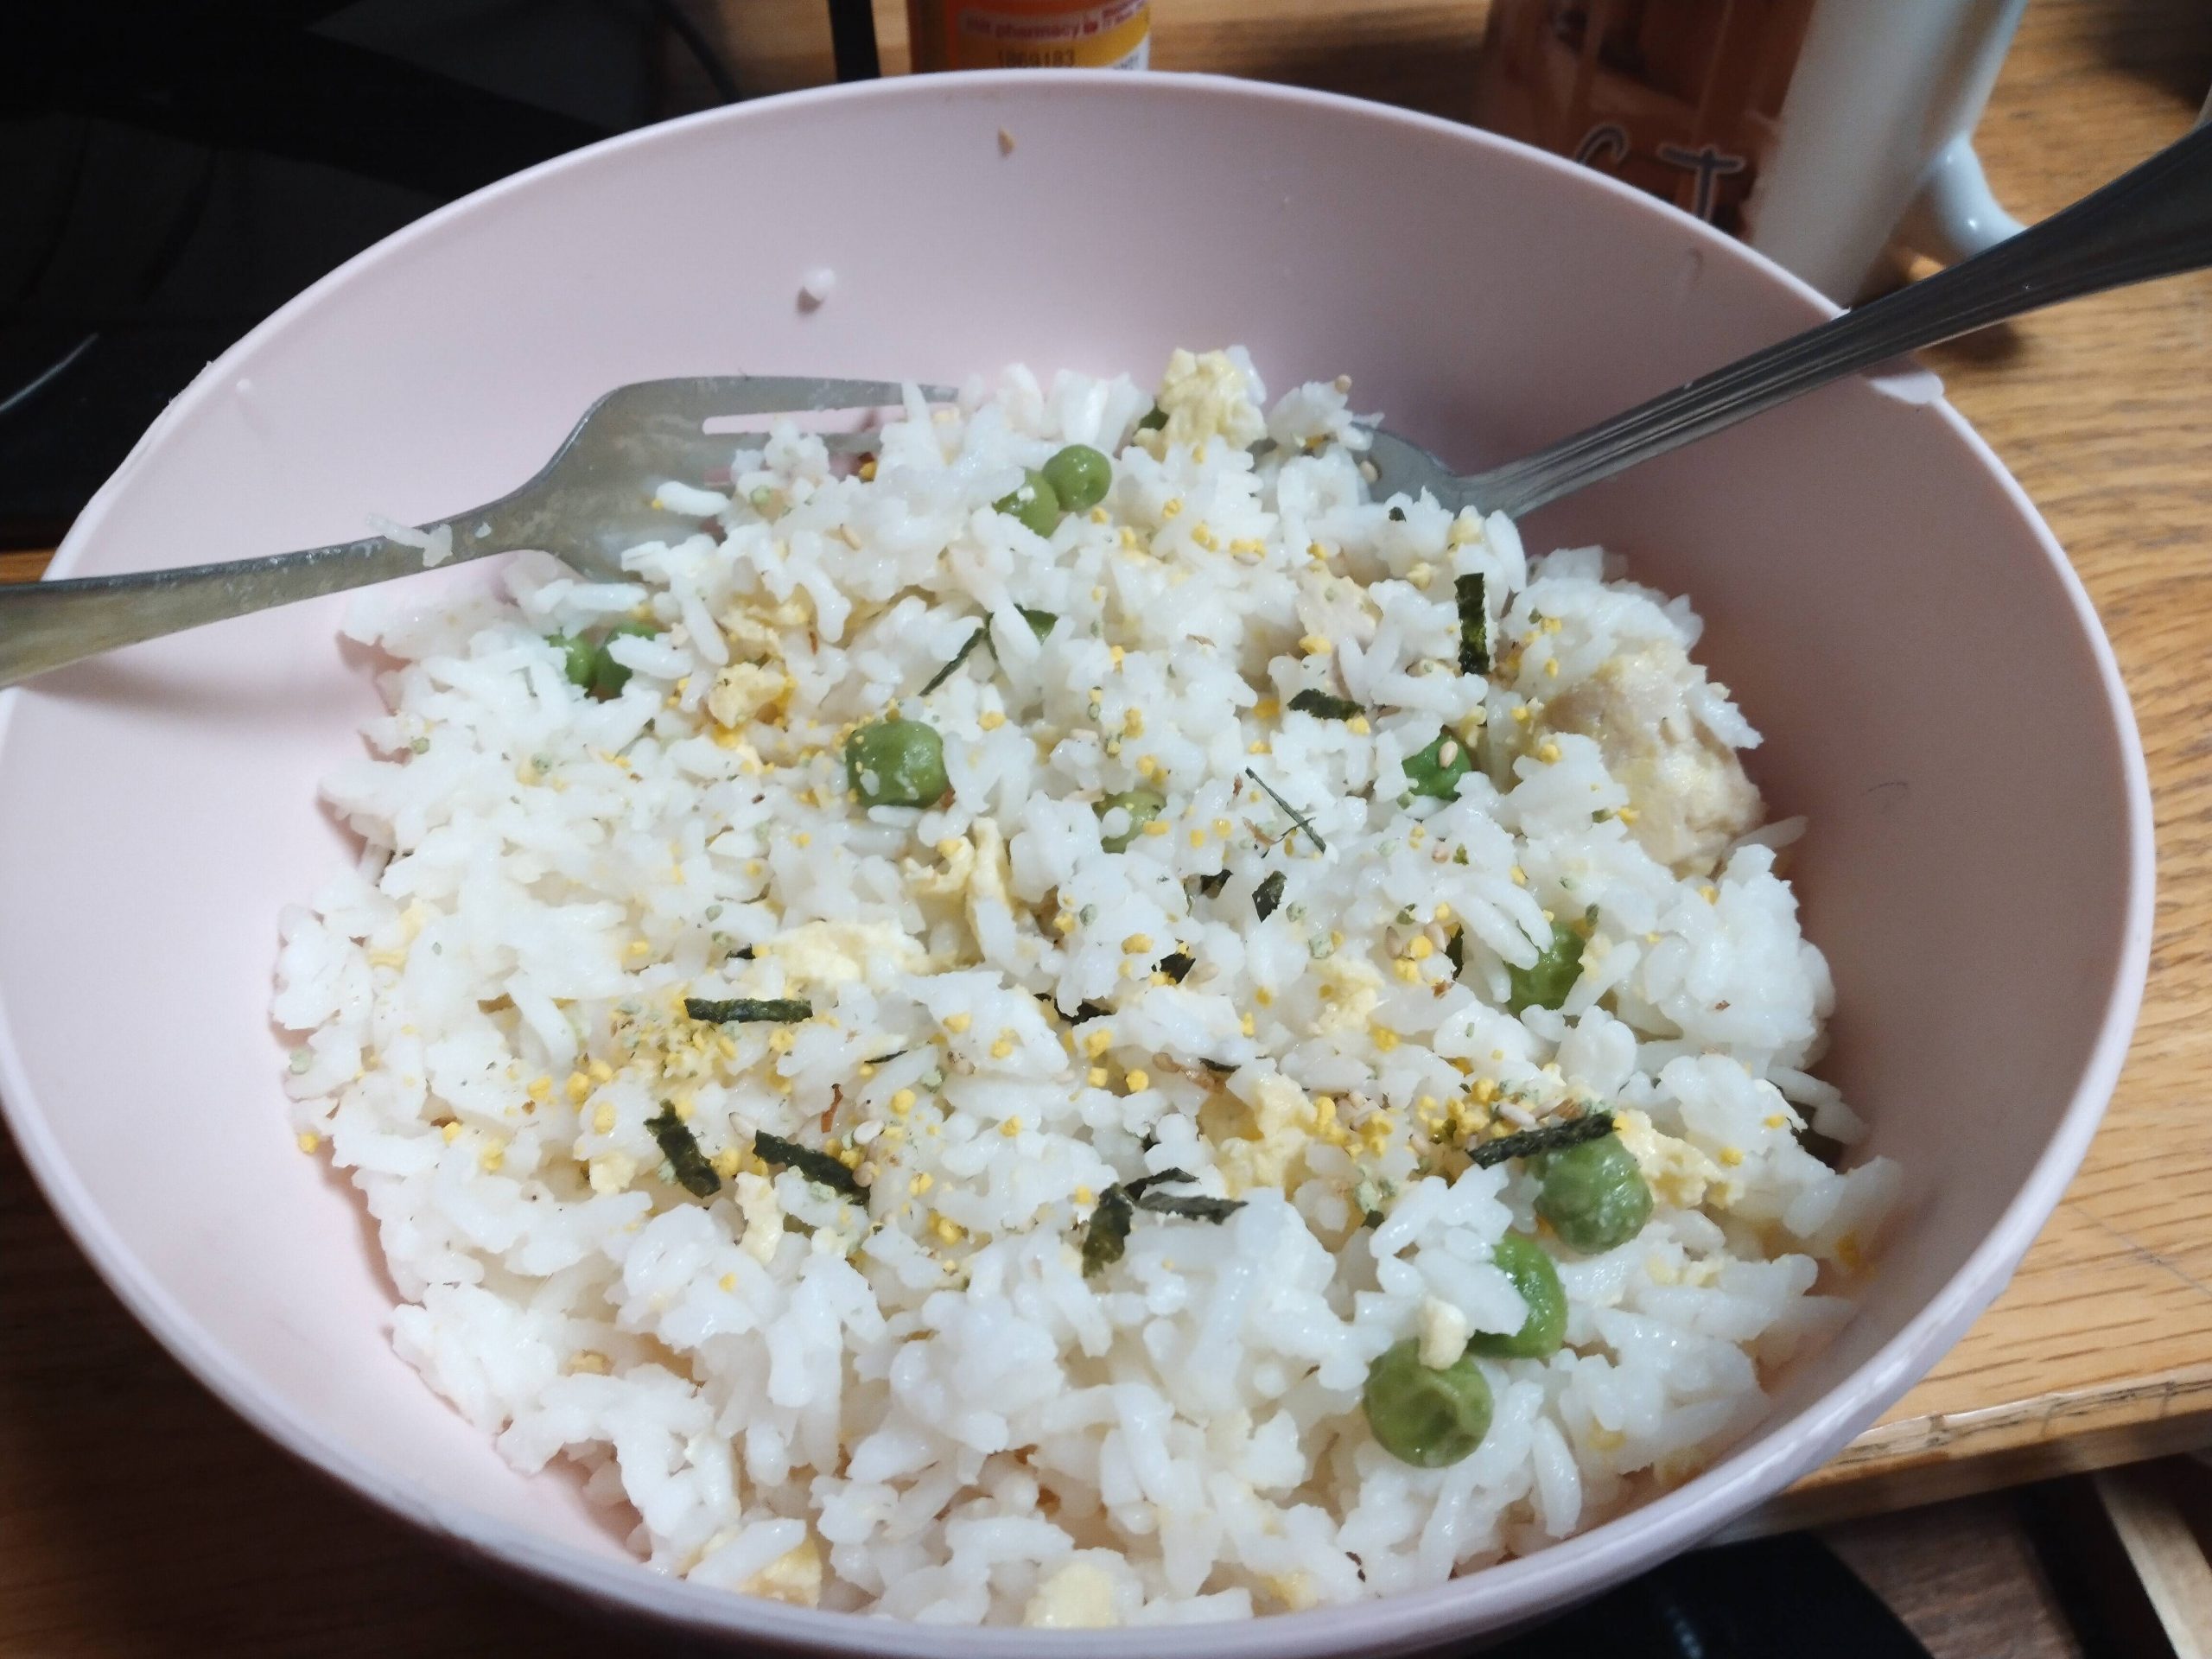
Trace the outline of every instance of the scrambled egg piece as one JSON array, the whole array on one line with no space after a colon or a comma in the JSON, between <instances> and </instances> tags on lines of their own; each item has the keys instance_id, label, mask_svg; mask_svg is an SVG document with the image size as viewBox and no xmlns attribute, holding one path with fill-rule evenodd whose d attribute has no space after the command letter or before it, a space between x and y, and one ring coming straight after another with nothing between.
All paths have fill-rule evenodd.
<instances>
[{"instance_id":1,"label":"scrambled egg piece","mask_svg":"<svg viewBox=\"0 0 2212 1659\"><path fill-rule=\"evenodd\" d=\"M728 728L741 728L779 703L792 689L792 681L779 670L738 662L719 671L705 701L709 713L719 725Z\"/></svg>"},{"instance_id":2,"label":"scrambled egg piece","mask_svg":"<svg viewBox=\"0 0 2212 1659\"><path fill-rule=\"evenodd\" d=\"M1314 1035L1365 1028L1379 1001L1383 986L1382 974L1371 963L1344 956L1333 956L1315 963L1313 971L1320 982L1322 1007L1313 1026Z\"/></svg>"},{"instance_id":3,"label":"scrambled egg piece","mask_svg":"<svg viewBox=\"0 0 2212 1659\"><path fill-rule=\"evenodd\" d=\"M916 897L954 897L964 893L974 876L977 848L965 836L948 837L938 842L935 849L942 862L942 868L932 870L917 861L908 860L905 865L905 876L909 892Z\"/></svg>"},{"instance_id":4,"label":"scrambled egg piece","mask_svg":"<svg viewBox=\"0 0 2212 1659\"><path fill-rule=\"evenodd\" d=\"M1758 825L1764 809L1758 794L1744 772L1735 751L1700 725L1689 709L1686 695L1705 675L1671 639L1641 645L1606 662L1592 676L1553 697L1546 705L1546 721L1556 730L1588 735L1598 742L1608 768L1629 791L1637 816L1630 832L1653 859L1679 871L1709 873L1733 839Z\"/></svg>"},{"instance_id":5,"label":"scrambled egg piece","mask_svg":"<svg viewBox=\"0 0 2212 1659\"><path fill-rule=\"evenodd\" d=\"M1442 1370L1461 1358L1472 1330L1471 1321L1458 1307L1439 1297L1427 1296L1421 1305L1418 1357L1424 1367Z\"/></svg>"},{"instance_id":6,"label":"scrambled egg piece","mask_svg":"<svg viewBox=\"0 0 2212 1659\"><path fill-rule=\"evenodd\" d=\"M1050 1629L1090 1629L1114 1627L1120 1623L1115 1610L1112 1580L1103 1570L1090 1561L1072 1559L1041 1580L1025 1607L1022 1622L1026 1627Z\"/></svg>"},{"instance_id":7,"label":"scrambled egg piece","mask_svg":"<svg viewBox=\"0 0 2212 1659\"><path fill-rule=\"evenodd\" d=\"M743 654L769 655L779 652L781 632L807 626L811 616L810 601L803 588L782 602L770 604L766 594L739 601L715 620L729 643Z\"/></svg>"},{"instance_id":8,"label":"scrambled egg piece","mask_svg":"<svg viewBox=\"0 0 2212 1659\"><path fill-rule=\"evenodd\" d=\"M1217 1141L1216 1162L1232 1197L1255 1187L1282 1187L1319 1128L1319 1116L1305 1091L1290 1079L1275 1073L1258 1079L1254 1090L1255 1098L1249 1110L1249 1135Z\"/></svg>"},{"instance_id":9,"label":"scrambled egg piece","mask_svg":"<svg viewBox=\"0 0 2212 1659\"><path fill-rule=\"evenodd\" d=\"M636 1161L621 1152L611 1151L592 1158L588 1164L588 1183L594 1192L604 1195L625 1191L637 1174Z\"/></svg>"},{"instance_id":10,"label":"scrambled egg piece","mask_svg":"<svg viewBox=\"0 0 2212 1659\"><path fill-rule=\"evenodd\" d=\"M752 1173L741 1173L734 1179L734 1195L744 1224L741 1247L764 1267L773 1257L785 1233L784 1216L770 1180Z\"/></svg>"},{"instance_id":11,"label":"scrambled egg piece","mask_svg":"<svg viewBox=\"0 0 2212 1659\"><path fill-rule=\"evenodd\" d=\"M1167 419L1160 435L1163 443L1196 445L1217 436L1239 448L1252 444L1266 435L1265 418L1254 400L1251 378L1225 352L1214 351L1198 355L1179 347L1172 354L1160 384L1157 403Z\"/></svg>"},{"instance_id":12,"label":"scrambled egg piece","mask_svg":"<svg viewBox=\"0 0 2212 1659\"><path fill-rule=\"evenodd\" d=\"M1003 838L993 818L981 817L972 826L976 858L969 883L965 910L971 931L980 939L982 932L977 911L983 904L995 904L1010 913L1012 906L1009 892L1010 868Z\"/></svg>"},{"instance_id":13,"label":"scrambled egg piece","mask_svg":"<svg viewBox=\"0 0 2212 1659\"><path fill-rule=\"evenodd\" d=\"M1734 1204L1742 1194L1743 1184L1693 1144L1656 1130L1646 1115L1632 1109L1615 1112L1616 1132L1624 1146L1630 1151L1656 1195L1665 1203L1681 1209L1693 1209L1708 1201L1723 1211Z\"/></svg>"},{"instance_id":14,"label":"scrambled egg piece","mask_svg":"<svg viewBox=\"0 0 2212 1659\"><path fill-rule=\"evenodd\" d=\"M810 1532L799 1544L772 1561L743 1585L743 1593L808 1607L818 1605L824 1573L819 1549Z\"/></svg>"},{"instance_id":15,"label":"scrambled egg piece","mask_svg":"<svg viewBox=\"0 0 2212 1659\"><path fill-rule=\"evenodd\" d=\"M791 928L755 948L756 958L773 958L790 979L827 986L859 980L874 983L885 975L914 972L926 964L926 953L921 945L893 923L817 921Z\"/></svg>"},{"instance_id":16,"label":"scrambled egg piece","mask_svg":"<svg viewBox=\"0 0 2212 1659\"><path fill-rule=\"evenodd\" d=\"M1319 1599L1310 1574L1302 1570L1294 1570L1287 1573L1262 1575L1262 1583L1288 1611L1304 1611L1317 1605Z\"/></svg>"}]
</instances>

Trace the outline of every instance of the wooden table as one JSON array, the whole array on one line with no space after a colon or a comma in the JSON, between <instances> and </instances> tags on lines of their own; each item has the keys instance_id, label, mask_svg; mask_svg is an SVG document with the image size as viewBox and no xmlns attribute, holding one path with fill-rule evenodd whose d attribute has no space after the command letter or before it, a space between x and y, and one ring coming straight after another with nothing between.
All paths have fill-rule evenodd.
<instances>
[{"instance_id":1,"label":"wooden table","mask_svg":"<svg viewBox=\"0 0 2212 1659\"><path fill-rule=\"evenodd\" d=\"M2070 551L2115 643L2148 750L2161 850L2158 929L2142 1024L2110 1114L2082 1171L2006 1294L1937 1370L1873 1429L1773 1506L1770 1524L1872 1510L2212 1442L2212 275L2086 301L1930 355L1956 403L2013 469ZM451 1564L427 1544L300 1471L215 1405L138 1330L93 1278L0 1141L0 1654L579 1653L645 1653L642 1639L588 1628ZM2025 218L2053 211L2184 130L2212 79L2212 15L2196 0L2034 0L1981 131L1981 150L2000 195ZM1457 114L1479 40L1482 5L1433 0L1156 0L1158 64L1265 75ZM721 0L723 35L753 88L827 79L828 44L816 0ZM877 0L887 69L905 61L899 0ZM35 577L44 554L0 554L0 579Z\"/></svg>"}]
</instances>

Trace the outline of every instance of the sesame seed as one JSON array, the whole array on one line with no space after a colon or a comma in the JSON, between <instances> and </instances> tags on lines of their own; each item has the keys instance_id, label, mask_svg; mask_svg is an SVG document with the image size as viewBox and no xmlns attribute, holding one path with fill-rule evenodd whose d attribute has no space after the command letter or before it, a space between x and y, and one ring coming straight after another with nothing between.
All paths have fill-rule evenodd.
<instances>
[{"instance_id":1,"label":"sesame seed","mask_svg":"<svg viewBox=\"0 0 2212 1659\"><path fill-rule=\"evenodd\" d=\"M1021 1119L1018 1116L1013 1116L1003 1121L999 1127L999 1132L1003 1137L1010 1139L1015 1138L1021 1133L1023 1126Z\"/></svg>"},{"instance_id":2,"label":"sesame seed","mask_svg":"<svg viewBox=\"0 0 2212 1659\"><path fill-rule=\"evenodd\" d=\"M946 1016L941 1023L946 1030L956 1034L965 1033L972 1023L970 1015L965 1010Z\"/></svg>"},{"instance_id":3,"label":"sesame seed","mask_svg":"<svg viewBox=\"0 0 2212 1659\"><path fill-rule=\"evenodd\" d=\"M1167 835L1171 827L1162 820L1154 819L1146 823L1142 827L1141 833L1148 836L1160 836Z\"/></svg>"},{"instance_id":4,"label":"sesame seed","mask_svg":"<svg viewBox=\"0 0 2212 1659\"><path fill-rule=\"evenodd\" d=\"M310 1130L300 1132L296 1137L296 1143L302 1153L313 1154L320 1147L321 1137L318 1133Z\"/></svg>"},{"instance_id":5,"label":"sesame seed","mask_svg":"<svg viewBox=\"0 0 2212 1659\"><path fill-rule=\"evenodd\" d=\"M1124 1080L1127 1089L1132 1093L1143 1091L1150 1086L1150 1079L1147 1073L1141 1069L1133 1069L1126 1073Z\"/></svg>"},{"instance_id":6,"label":"sesame seed","mask_svg":"<svg viewBox=\"0 0 2212 1659\"><path fill-rule=\"evenodd\" d=\"M1089 1086L1096 1088L1105 1088L1109 1081L1109 1073L1104 1066L1093 1066L1087 1069L1086 1080Z\"/></svg>"}]
</instances>

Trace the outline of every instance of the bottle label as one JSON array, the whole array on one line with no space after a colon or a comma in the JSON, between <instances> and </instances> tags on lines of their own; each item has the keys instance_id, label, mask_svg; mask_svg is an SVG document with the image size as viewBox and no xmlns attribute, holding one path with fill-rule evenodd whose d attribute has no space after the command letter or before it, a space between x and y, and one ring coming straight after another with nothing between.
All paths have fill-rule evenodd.
<instances>
[{"instance_id":1,"label":"bottle label","mask_svg":"<svg viewBox=\"0 0 2212 1659\"><path fill-rule=\"evenodd\" d=\"M963 69L1001 67L1068 67L1142 69L1147 67L1149 52L1149 0L985 0L982 4L949 0L946 5L950 67Z\"/></svg>"}]
</instances>

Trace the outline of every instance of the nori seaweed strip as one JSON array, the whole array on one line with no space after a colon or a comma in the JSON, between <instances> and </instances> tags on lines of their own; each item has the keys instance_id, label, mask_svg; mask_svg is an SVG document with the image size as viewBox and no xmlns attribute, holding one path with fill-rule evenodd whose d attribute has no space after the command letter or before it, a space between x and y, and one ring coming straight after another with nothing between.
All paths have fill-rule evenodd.
<instances>
[{"instance_id":1,"label":"nori seaweed strip","mask_svg":"<svg viewBox=\"0 0 2212 1659\"><path fill-rule=\"evenodd\" d=\"M1167 416L1165 410L1156 404L1137 422L1135 429L1140 431L1163 429L1167 423Z\"/></svg>"},{"instance_id":2,"label":"nori seaweed strip","mask_svg":"<svg viewBox=\"0 0 2212 1659\"><path fill-rule=\"evenodd\" d=\"M1180 984L1195 966L1195 959L1185 953L1175 952L1163 957L1155 965L1155 970L1166 974L1173 983Z\"/></svg>"},{"instance_id":3,"label":"nori seaweed strip","mask_svg":"<svg viewBox=\"0 0 2212 1659\"><path fill-rule=\"evenodd\" d=\"M1027 621L1037 639L1041 642L1051 633L1059 619L1058 613L1039 608L1016 606L1017 612Z\"/></svg>"},{"instance_id":4,"label":"nori seaweed strip","mask_svg":"<svg viewBox=\"0 0 2212 1659\"><path fill-rule=\"evenodd\" d=\"M1231 872L1225 868L1213 874L1195 878L1199 893L1208 898L1217 897L1230 878Z\"/></svg>"},{"instance_id":5,"label":"nori seaweed strip","mask_svg":"<svg viewBox=\"0 0 2212 1659\"><path fill-rule=\"evenodd\" d=\"M671 1167L675 1182L698 1198L709 1198L719 1190L722 1182L707 1156L702 1152L692 1132L677 1116L671 1103L663 1102L660 1109L645 1124Z\"/></svg>"},{"instance_id":6,"label":"nori seaweed strip","mask_svg":"<svg viewBox=\"0 0 2212 1659\"><path fill-rule=\"evenodd\" d=\"M809 1019L813 1013L810 1002L801 999L764 999L736 998L722 1000L688 997L683 1001L687 1015L695 1020L716 1023L772 1022L793 1023Z\"/></svg>"},{"instance_id":7,"label":"nori seaweed strip","mask_svg":"<svg viewBox=\"0 0 2212 1659\"><path fill-rule=\"evenodd\" d=\"M880 1065L899 1058L905 1053L906 1050L892 1051L887 1054L871 1058L868 1063L872 1065Z\"/></svg>"},{"instance_id":8,"label":"nori seaweed strip","mask_svg":"<svg viewBox=\"0 0 2212 1659\"><path fill-rule=\"evenodd\" d=\"M1615 1122L1610 1110L1599 1110L1572 1119L1470 1145L1468 1150L1476 1167L1488 1168L1510 1160L1557 1151L1612 1134Z\"/></svg>"},{"instance_id":9,"label":"nori seaweed strip","mask_svg":"<svg viewBox=\"0 0 2212 1659\"><path fill-rule=\"evenodd\" d=\"M753 1152L770 1165L792 1168L807 1179L865 1204L868 1191L842 1163L826 1152L810 1148L765 1131L755 1131Z\"/></svg>"},{"instance_id":10,"label":"nori seaweed strip","mask_svg":"<svg viewBox=\"0 0 2212 1659\"><path fill-rule=\"evenodd\" d=\"M1305 832L1319 851L1326 853L1326 843L1313 828L1309 821L1254 771L1247 767L1245 773L1268 794L1279 808L1290 817L1298 829Z\"/></svg>"},{"instance_id":11,"label":"nori seaweed strip","mask_svg":"<svg viewBox=\"0 0 2212 1659\"><path fill-rule=\"evenodd\" d=\"M755 960L755 950L753 946L747 945L739 947L728 952L728 957L733 959L749 961Z\"/></svg>"},{"instance_id":12,"label":"nori seaweed strip","mask_svg":"<svg viewBox=\"0 0 2212 1659\"><path fill-rule=\"evenodd\" d=\"M1287 881L1286 874L1280 870L1269 874L1255 890L1253 901L1258 918L1262 920L1268 918L1279 906Z\"/></svg>"},{"instance_id":13,"label":"nori seaweed strip","mask_svg":"<svg viewBox=\"0 0 2212 1659\"><path fill-rule=\"evenodd\" d=\"M1113 1013L1113 1008L1090 1000L1084 1000L1077 1004L1077 1020L1082 1021L1106 1016Z\"/></svg>"},{"instance_id":14,"label":"nori seaweed strip","mask_svg":"<svg viewBox=\"0 0 2212 1659\"><path fill-rule=\"evenodd\" d=\"M1487 675L1492 664L1488 644L1484 578L1480 572L1459 575L1454 582L1459 620L1459 668L1462 673Z\"/></svg>"},{"instance_id":15,"label":"nori seaweed strip","mask_svg":"<svg viewBox=\"0 0 2212 1659\"><path fill-rule=\"evenodd\" d=\"M1081 1247L1084 1277L1089 1278L1122 1258L1134 1215L1134 1205L1126 1190L1118 1185L1109 1187L1101 1196L1088 1221Z\"/></svg>"},{"instance_id":16,"label":"nori seaweed strip","mask_svg":"<svg viewBox=\"0 0 2212 1659\"><path fill-rule=\"evenodd\" d=\"M923 687L920 695L926 696L938 688L961 666L979 644L987 640L989 627L987 622L979 626L956 653Z\"/></svg>"},{"instance_id":17,"label":"nori seaweed strip","mask_svg":"<svg viewBox=\"0 0 2212 1659\"><path fill-rule=\"evenodd\" d=\"M1193 1183L1196 1178L1189 1173L1176 1167L1135 1179L1126 1183L1119 1184L1133 1200L1141 1198L1147 1190L1158 1185Z\"/></svg>"},{"instance_id":18,"label":"nori seaweed strip","mask_svg":"<svg viewBox=\"0 0 2212 1659\"><path fill-rule=\"evenodd\" d=\"M1464 968L1464 929L1454 928L1444 952L1452 968L1453 977L1458 978Z\"/></svg>"},{"instance_id":19,"label":"nori seaweed strip","mask_svg":"<svg viewBox=\"0 0 2212 1659\"><path fill-rule=\"evenodd\" d=\"M1338 697L1315 689L1309 688L1301 690L1289 700L1288 709L1322 719L1347 721L1363 713L1363 705L1351 699Z\"/></svg>"},{"instance_id":20,"label":"nori seaweed strip","mask_svg":"<svg viewBox=\"0 0 2212 1659\"><path fill-rule=\"evenodd\" d=\"M1158 1192L1148 1192L1132 1199L1137 1208L1151 1212L1185 1219L1210 1221L1217 1224L1244 1205L1244 1201L1200 1195L1182 1197Z\"/></svg>"},{"instance_id":21,"label":"nori seaweed strip","mask_svg":"<svg viewBox=\"0 0 2212 1659\"><path fill-rule=\"evenodd\" d=\"M1238 1069L1234 1064L1203 1058L1199 1063L1211 1072L1222 1076L1230 1075Z\"/></svg>"}]
</instances>

